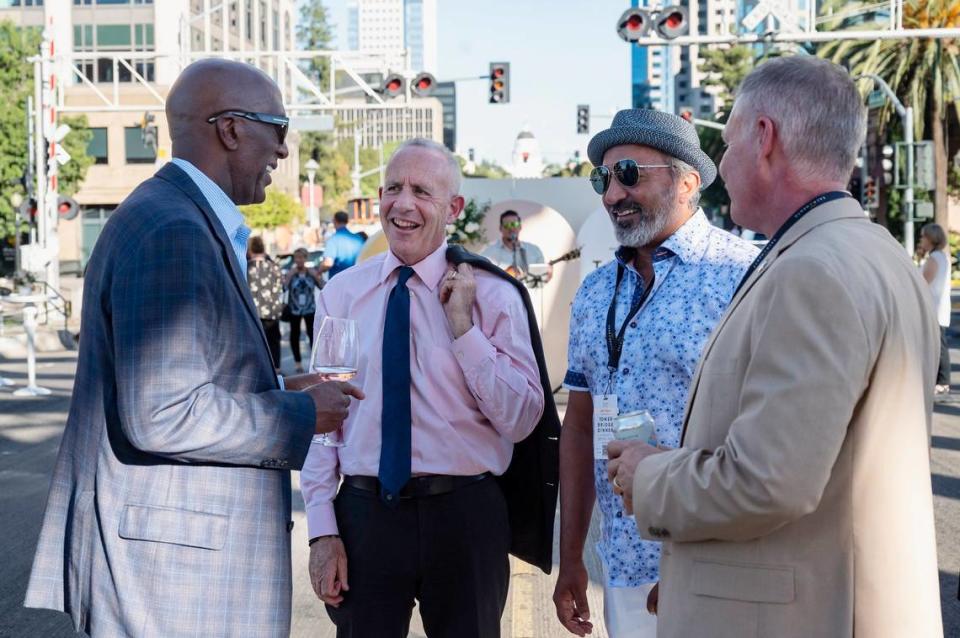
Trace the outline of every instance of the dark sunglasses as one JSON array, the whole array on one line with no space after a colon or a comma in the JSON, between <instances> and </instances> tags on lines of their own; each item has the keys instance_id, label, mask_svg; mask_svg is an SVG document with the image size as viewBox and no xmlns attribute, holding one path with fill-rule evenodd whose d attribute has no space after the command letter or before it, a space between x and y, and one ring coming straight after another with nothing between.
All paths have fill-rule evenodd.
<instances>
[{"instance_id":1,"label":"dark sunglasses","mask_svg":"<svg viewBox=\"0 0 960 638\"><path fill-rule=\"evenodd\" d=\"M604 165L597 166L591 172L589 179L596 193L602 195L608 190L610 184L611 172L620 184L626 187L634 187L640 179L641 169L670 168L670 164L644 165L637 164L633 159L623 159L613 163L612 170Z\"/></svg>"},{"instance_id":2,"label":"dark sunglasses","mask_svg":"<svg viewBox=\"0 0 960 638\"><path fill-rule=\"evenodd\" d=\"M289 127L289 118L285 116L262 113L241 111L237 110L227 110L210 116L207 120L208 123L213 123L221 117L240 117L248 120L271 125L277 128L278 139L280 144L284 143Z\"/></svg>"}]
</instances>

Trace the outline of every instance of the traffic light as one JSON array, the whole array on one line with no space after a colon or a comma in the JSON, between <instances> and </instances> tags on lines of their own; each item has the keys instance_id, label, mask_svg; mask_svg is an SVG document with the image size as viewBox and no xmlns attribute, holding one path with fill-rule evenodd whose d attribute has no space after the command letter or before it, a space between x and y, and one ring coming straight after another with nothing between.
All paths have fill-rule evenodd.
<instances>
[{"instance_id":1,"label":"traffic light","mask_svg":"<svg viewBox=\"0 0 960 638\"><path fill-rule=\"evenodd\" d=\"M589 105L577 105L577 115L576 130L577 134L589 134L590 109Z\"/></svg>"},{"instance_id":2,"label":"traffic light","mask_svg":"<svg viewBox=\"0 0 960 638\"><path fill-rule=\"evenodd\" d=\"M627 9L619 18L617 32L622 39L628 42L635 42L646 36L651 26L651 19L650 15L646 10L637 8Z\"/></svg>"},{"instance_id":3,"label":"traffic light","mask_svg":"<svg viewBox=\"0 0 960 638\"><path fill-rule=\"evenodd\" d=\"M489 64L489 79L490 83L489 90L490 94L489 99L489 103L496 104L508 103L510 96L510 64L507 62L495 62Z\"/></svg>"},{"instance_id":4,"label":"traffic light","mask_svg":"<svg viewBox=\"0 0 960 638\"><path fill-rule=\"evenodd\" d=\"M30 197L24 199L19 206L18 210L20 218L25 221L27 221L32 225L36 225L36 218L38 210L36 198Z\"/></svg>"},{"instance_id":5,"label":"traffic light","mask_svg":"<svg viewBox=\"0 0 960 638\"><path fill-rule=\"evenodd\" d=\"M684 108L680 110L679 116L683 119L689 122L693 123L694 117L692 109L688 108Z\"/></svg>"},{"instance_id":6,"label":"traffic light","mask_svg":"<svg viewBox=\"0 0 960 638\"><path fill-rule=\"evenodd\" d=\"M673 39L685 35L689 32L689 19L686 7L675 5L666 7L660 10L657 16L655 27L656 32L664 39Z\"/></svg>"},{"instance_id":7,"label":"traffic light","mask_svg":"<svg viewBox=\"0 0 960 638\"><path fill-rule=\"evenodd\" d=\"M873 176L869 176L866 181L863 192L864 192L864 200L863 204L865 209L875 209L879 208L879 193L876 181Z\"/></svg>"},{"instance_id":8,"label":"traffic light","mask_svg":"<svg viewBox=\"0 0 960 638\"><path fill-rule=\"evenodd\" d=\"M141 121L141 137L143 145L147 148L151 149L156 152L158 145L158 133L154 114L145 111Z\"/></svg>"},{"instance_id":9,"label":"traffic light","mask_svg":"<svg viewBox=\"0 0 960 638\"><path fill-rule=\"evenodd\" d=\"M427 97L432 94L436 84L436 80L434 76L427 72L422 72L414 77L411 85L411 89L414 94L423 97Z\"/></svg>"},{"instance_id":10,"label":"traffic light","mask_svg":"<svg viewBox=\"0 0 960 638\"><path fill-rule=\"evenodd\" d=\"M404 89L403 78L401 75L395 73L391 73L384 78L381 87L381 91L385 97L392 98L396 97L402 94Z\"/></svg>"},{"instance_id":11,"label":"traffic light","mask_svg":"<svg viewBox=\"0 0 960 638\"><path fill-rule=\"evenodd\" d=\"M78 203L72 198L64 196L60 196L58 199L58 213L61 220L72 220L78 215L79 211Z\"/></svg>"}]
</instances>

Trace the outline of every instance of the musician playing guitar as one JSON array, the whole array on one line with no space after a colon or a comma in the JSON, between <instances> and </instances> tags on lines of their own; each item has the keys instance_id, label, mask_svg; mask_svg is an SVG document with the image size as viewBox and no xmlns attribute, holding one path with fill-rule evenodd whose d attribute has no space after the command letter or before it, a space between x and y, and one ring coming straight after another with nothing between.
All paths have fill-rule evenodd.
<instances>
[{"instance_id":1,"label":"musician playing guitar","mask_svg":"<svg viewBox=\"0 0 960 638\"><path fill-rule=\"evenodd\" d=\"M511 210L505 210L500 217L501 240L491 243L481 254L519 280L529 274L529 265L546 263L541 248L532 243L520 241L519 236L522 224L518 212ZM553 266L549 264L547 273L543 276L543 283L548 282L552 276Z\"/></svg>"}]
</instances>

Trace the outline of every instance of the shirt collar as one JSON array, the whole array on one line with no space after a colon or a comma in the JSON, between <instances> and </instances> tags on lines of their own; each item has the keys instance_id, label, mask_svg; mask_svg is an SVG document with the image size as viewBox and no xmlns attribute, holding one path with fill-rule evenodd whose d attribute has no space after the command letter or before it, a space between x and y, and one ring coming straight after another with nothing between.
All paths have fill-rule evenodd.
<instances>
[{"instance_id":1,"label":"shirt collar","mask_svg":"<svg viewBox=\"0 0 960 638\"><path fill-rule=\"evenodd\" d=\"M447 243L443 242L436 250L417 263L410 265L419 279L432 291L436 289L448 267L446 256ZM380 278L381 282L385 282L396 269L405 265L392 251L388 250L381 269Z\"/></svg>"},{"instance_id":2,"label":"shirt collar","mask_svg":"<svg viewBox=\"0 0 960 638\"><path fill-rule=\"evenodd\" d=\"M699 210L692 216L654 251L653 258L654 263L676 256L684 263L692 263L700 260L703 254L713 228L702 209ZM632 267L635 249L627 246L620 246L615 254L617 260L621 265Z\"/></svg>"},{"instance_id":3,"label":"shirt collar","mask_svg":"<svg viewBox=\"0 0 960 638\"><path fill-rule=\"evenodd\" d=\"M244 218L234 203L217 184L190 162L181 158L173 158L171 161L185 172L197 186L206 199L224 228L227 235L232 241L235 237L237 231L244 222Z\"/></svg>"}]
</instances>

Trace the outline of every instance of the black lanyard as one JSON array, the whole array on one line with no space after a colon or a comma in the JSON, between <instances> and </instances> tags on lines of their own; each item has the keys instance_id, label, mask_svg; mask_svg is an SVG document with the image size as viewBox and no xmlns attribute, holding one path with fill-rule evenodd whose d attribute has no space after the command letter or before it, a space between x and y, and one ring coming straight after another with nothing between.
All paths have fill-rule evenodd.
<instances>
[{"instance_id":1,"label":"black lanyard","mask_svg":"<svg viewBox=\"0 0 960 638\"><path fill-rule=\"evenodd\" d=\"M816 207L828 202L851 196L847 191L831 191L819 195L799 208L777 231L764 247L757 257L751 264L742 278L735 292L734 296L759 266L787 231L804 216Z\"/></svg>"},{"instance_id":2,"label":"black lanyard","mask_svg":"<svg viewBox=\"0 0 960 638\"><path fill-rule=\"evenodd\" d=\"M616 308L619 286L622 280L625 268L622 263L618 263L617 277L613 297L607 313L606 335L608 354L608 368L611 374L618 368L623 348L626 329L630 322L640 309L654 287L654 281L649 282L642 294L633 304L619 331L615 330L615 320Z\"/></svg>"}]
</instances>

